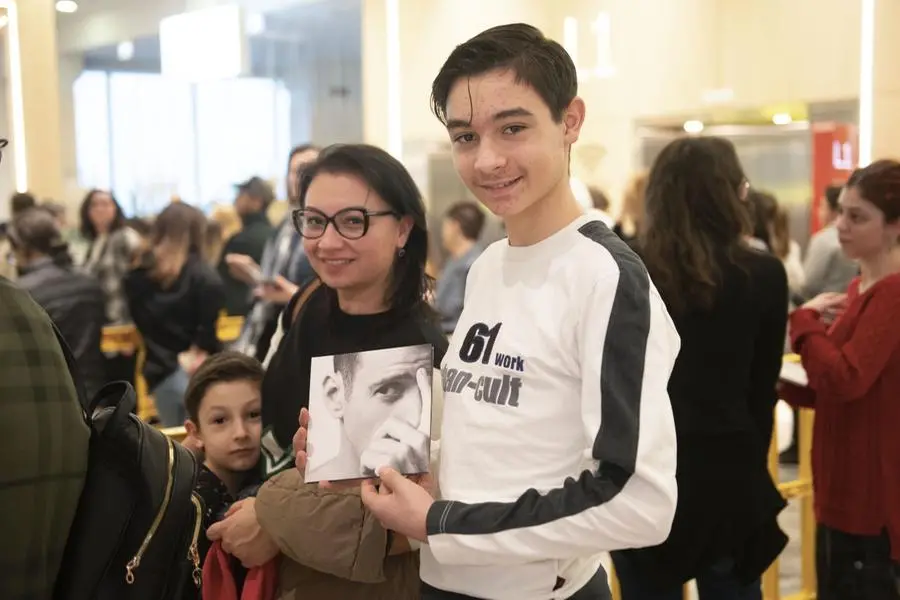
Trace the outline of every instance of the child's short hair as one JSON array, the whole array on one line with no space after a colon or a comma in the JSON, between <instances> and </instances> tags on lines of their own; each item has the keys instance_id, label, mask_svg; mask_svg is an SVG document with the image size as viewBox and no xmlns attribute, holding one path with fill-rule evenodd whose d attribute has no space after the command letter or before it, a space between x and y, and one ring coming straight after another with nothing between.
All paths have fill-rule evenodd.
<instances>
[{"instance_id":1,"label":"child's short hair","mask_svg":"<svg viewBox=\"0 0 900 600\"><path fill-rule=\"evenodd\" d=\"M198 416L201 403L210 387L216 384L240 381L249 381L260 384L264 376L264 368L257 359L234 351L225 351L210 356L204 361L191 378L185 394L185 406L189 418L199 427Z\"/></svg>"}]
</instances>

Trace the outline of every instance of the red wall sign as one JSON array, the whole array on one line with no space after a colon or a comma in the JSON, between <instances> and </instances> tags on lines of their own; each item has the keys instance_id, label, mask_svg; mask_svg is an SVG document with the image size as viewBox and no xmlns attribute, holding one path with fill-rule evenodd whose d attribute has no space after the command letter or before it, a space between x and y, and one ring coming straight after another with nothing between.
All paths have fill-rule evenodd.
<instances>
[{"instance_id":1,"label":"red wall sign","mask_svg":"<svg viewBox=\"0 0 900 600\"><path fill-rule=\"evenodd\" d=\"M856 125L839 123L815 123L812 127L812 184L813 196L811 206L810 232L814 233L820 229L821 225L819 221L819 207L822 202L825 188L830 185L843 185L857 166L858 156L858 131Z\"/></svg>"}]
</instances>

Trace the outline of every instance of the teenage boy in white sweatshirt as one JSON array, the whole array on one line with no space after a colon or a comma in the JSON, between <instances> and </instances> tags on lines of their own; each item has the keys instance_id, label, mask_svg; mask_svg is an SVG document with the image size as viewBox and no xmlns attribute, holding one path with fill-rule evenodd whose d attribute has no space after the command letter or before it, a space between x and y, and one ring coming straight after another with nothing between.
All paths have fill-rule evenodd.
<instances>
[{"instance_id":1,"label":"teenage boy in white sweatshirt","mask_svg":"<svg viewBox=\"0 0 900 600\"><path fill-rule=\"evenodd\" d=\"M490 246L473 265L467 280L465 306L442 367L445 404L441 448L439 499L390 468L380 470L381 484L363 483L363 501L387 529L421 542L422 599L603 599L610 595L599 557L604 551L657 545L667 538L676 506L676 438L667 385L680 345L679 337L640 259L601 222L583 214L569 187L569 156L585 118L585 103L577 95L577 72L565 49L529 25L515 24L491 28L454 49L432 85L432 108L449 132L455 166L466 185L489 210L503 219L509 237Z\"/></svg>"}]
</instances>

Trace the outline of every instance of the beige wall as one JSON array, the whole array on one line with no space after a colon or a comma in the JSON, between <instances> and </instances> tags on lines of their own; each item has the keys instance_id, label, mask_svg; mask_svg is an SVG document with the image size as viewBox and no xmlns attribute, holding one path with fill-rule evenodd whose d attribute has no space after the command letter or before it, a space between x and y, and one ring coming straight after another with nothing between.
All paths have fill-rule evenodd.
<instances>
[{"instance_id":1,"label":"beige wall","mask_svg":"<svg viewBox=\"0 0 900 600\"><path fill-rule=\"evenodd\" d=\"M875 32L873 80L873 118L872 159L887 158L900 159L900 34L900 3L896 0L879 0L876 4L874 34Z\"/></svg>"},{"instance_id":2,"label":"beige wall","mask_svg":"<svg viewBox=\"0 0 900 600\"><path fill-rule=\"evenodd\" d=\"M735 102L750 106L781 102L837 100L856 98L859 88L860 30L860 0L752 0L721 0L725 13L722 20L722 84L735 89ZM882 3L896 3L895 0L878 0Z\"/></svg>"},{"instance_id":3,"label":"beige wall","mask_svg":"<svg viewBox=\"0 0 900 600\"><path fill-rule=\"evenodd\" d=\"M27 178L28 188L39 198L61 198L63 191L61 160L60 121L60 102L55 20L56 14L54 0L28 0L18 3L18 20L20 48L22 59L22 90L24 113L24 128L28 171Z\"/></svg>"},{"instance_id":4,"label":"beige wall","mask_svg":"<svg viewBox=\"0 0 900 600\"><path fill-rule=\"evenodd\" d=\"M611 53L615 73L611 78L580 81L580 91L588 106L587 119L572 167L576 176L606 188L616 201L635 164L634 124L637 119L673 115L684 117L712 109L704 100L704 92L728 87L734 92L728 107L757 107L776 103L842 100L857 97L859 83L860 3L847 0L677 0L557 0L507 0L491 2L480 0L399 0L401 35L401 118L405 148L418 148L445 140L444 132L429 111L428 98L431 81L452 48L486 27L521 20L540 27L548 35L562 42L565 16L575 17L580 23L579 63L591 67L596 47L587 25L601 10L609 13L612 22ZM366 0L364 25L364 129L368 142L387 144L385 0Z\"/></svg>"}]
</instances>

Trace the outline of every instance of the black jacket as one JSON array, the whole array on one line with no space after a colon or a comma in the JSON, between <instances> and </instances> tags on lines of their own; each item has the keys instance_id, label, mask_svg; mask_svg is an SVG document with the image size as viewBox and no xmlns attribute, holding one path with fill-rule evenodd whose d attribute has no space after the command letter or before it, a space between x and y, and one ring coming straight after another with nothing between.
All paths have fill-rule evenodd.
<instances>
[{"instance_id":1,"label":"black jacket","mask_svg":"<svg viewBox=\"0 0 900 600\"><path fill-rule=\"evenodd\" d=\"M260 212L243 217L243 228L226 242L218 269L219 274L224 285L225 301L225 308L228 315L237 315L244 316L248 313L252 300L251 289L247 284L232 277L224 257L230 254L241 254L250 256L257 264L261 264L265 247L271 236L275 233L275 229L271 224L264 212Z\"/></svg>"},{"instance_id":2,"label":"black jacket","mask_svg":"<svg viewBox=\"0 0 900 600\"><path fill-rule=\"evenodd\" d=\"M100 284L95 278L78 272L69 266L62 266L54 263L51 258L45 257L20 270L17 285L29 292L32 297L48 314L57 327L72 350L84 380L87 394L91 397L106 383L105 361L101 351L102 328L105 322L105 297Z\"/></svg>"},{"instance_id":3,"label":"black jacket","mask_svg":"<svg viewBox=\"0 0 900 600\"><path fill-rule=\"evenodd\" d=\"M144 375L151 390L159 383L178 368L178 354L187 350L193 345L209 353L216 353L222 348L217 336L217 320L223 307L224 297L221 281L215 271L197 254L193 252L189 257L177 279L166 289L150 277L151 257L147 255L147 261L127 275L123 283L131 316L144 341L146 352Z\"/></svg>"},{"instance_id":4,"label":"black jacket","mask_svg":"<svg viewBox=\"0 0 900 600\"><path fill-rule=\"evenodd\" d=\"M788 310L787 278L782 263L773 256L747 249L740 258L740 264L725 266L715 305L709 310L694 309L672 317L683 342L668 385L676 425L678 502L670 536L661 546L625 551L646 580L662 588L671 588L695 577L699 571L720 559L733 558L737 577L747 584L761 575L784 548L788 540L777 524L777 516L786 505L767 469L767 459L777 399L776 386L781 366Z\"/></svg>"}]
</instances>

